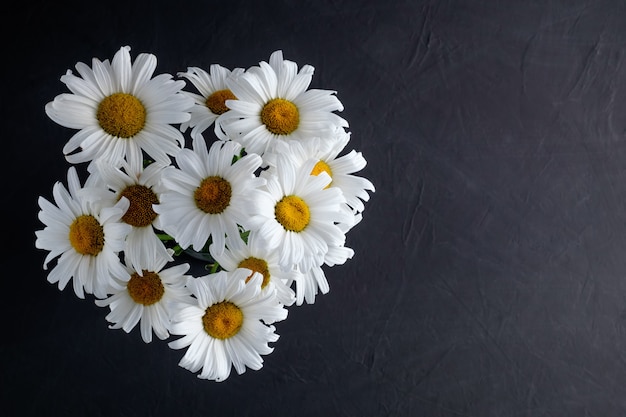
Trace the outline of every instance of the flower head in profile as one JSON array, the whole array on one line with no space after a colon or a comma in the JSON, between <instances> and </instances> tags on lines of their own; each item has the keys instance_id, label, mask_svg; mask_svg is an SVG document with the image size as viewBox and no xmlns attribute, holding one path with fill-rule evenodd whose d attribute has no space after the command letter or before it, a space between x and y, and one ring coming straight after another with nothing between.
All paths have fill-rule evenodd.
<instances>
[{"instance_id":1,"label":"flower head in profile","mask_svg":"<svg viewBox=\"0 0 626 417\"><path fill-rule=\"evenodd\" d=\"M270 288L269 283L272 282L277 294L278 301L287 306L293 305L296 296L291 288L292 283L299 280L301 274L295 269L286 271L281 268L278 262L278 252L266 245L257 232L250 232L247 237L246 241L238 236L228 240L227 247L221 254L214 250L213 244L209 248L212 256L217 262L221 268L227 271L233 271L239 268L246 268L259 273L264 277L260 285L263 290L267 290Z\"/></svg>"},{"instance_id":2,"label":"flower head in profile","mask_svg":"<svg viewBox=\"0 0 626 417\"><path fill-rule=\"evenodd\" d=\"M193 149L186 148L180 151L176 159L177 167L172 166L163 171L162 180L168 190L161 195L161 204L153 207L160 214L163 230L175 239L184 250L192 245L194 250L200 251L211 237L217 253L224 251L226 236L240 236L240 227L247 229L253 206L250 201L253 191L264 184L265 180L254 175L261 164L261 157L255 154L248 154L240 158L242 147L235 142L214 141L208 151L204 139L198 137L193 140Z\"/></svg>"},{"instance_id":3,"label":"flower head in profile","mask_svg":"<svg viewBox=\"0 0 626 417\"><path fill-rule=\"evenodd\" d=\"M125 276L126 272L117 254L124 249L124 241L131 227L120 220L130 205L128 199L122 198L112 206L103 206L80 197L81 186L75 166L68 169L67 179L68 190L58 181L53 188L54 204L40 196L38 202L40 207L39 218L46 228L36 231L36 247L48 251L44 264L46 270L49 262L57 258L57 263L49 273L47 278L50 283L57 283L60 290L64 289L71 278L75 294L80 298L84 298L84 293L93 294L97 297L102 298L115 288L119 288L118 280Z\"/></svg>"},{"instance_id":4,"label":"flower head in profile","mask_svg":"<svg viewBox=\"0 0 626 417\"><path fill-rule=\"evenodd\" d=\"M172 318L171 334L184 336L168 344L173 349L188 348L178 365L192 372L200 371L199 378L221 382L228 378L233 366L239 375L244 373L247 368L258 370L262 368L263 361L262 356L270 353L274 350L268 344L278 340L273 323L283 320L287 317L287 309L277 301L275 290L261 291L262 275L256 272L248 282L251 270L241 268L230 272L223 271L196 278L187 278L187 285L193 296L189 298L187 303L180 305Z\"/></svg>"},{"instance_id":5,"label":"flower head in profile","mask_svg":"<svg viewBox=\"0 0 626 417\"><path fill-rule=\"evenodd\" d=\"M217 117L229 110L225 102L236 98L226 83L227 78L232 77L237 77L245 71L241 68L237 68L230 70L218 64L212 64L208 72L201 68L197 67L189 67L186 72L179 72L178 76L189 80L197 89L199 94L187 91L182 92L193 98L195 105L190 109L191 121L181 124L181 129L184 133L188 127L192 127L191 134L192 137L196 137L213 125Z\"/></svg>"},{"instance_id":6,"label":"flower head in profile","mask_svg":"<svg viewBox=\"0 0 626 417\"><path fill-rule=\"evenodd\" d=\"M81 194L86 199L91 199L108 205L112 205L124 196L129 200L130 206L121 220L132 227L126 239L123 253L125 264L133 267L140 275L155 256L173 262L173 258L155 231L161 229L160 218L153 208L154 204L159 204L161 194L166 191L161 182L161 173L167 166L155 161L144 168L143 164L137 166L132 160L128 163L124 160L119 167L114 166L100 160L94 163L94 171L90 174L86 186L81 190Z\"/></svg>"},{"instance_id":7,"label":"flower head in profile","mask_svg":"<svg viewBox=\"0 0 626 417\"><path fill-rule=\"evenodd\" d=\"M227 100L226 105L230 110L219 116L216 122L216 133L221 139L238 141L247 151L262 155L273 148L277 142L293 140L305 141L314 137L323 137L331 133L338 127L348 127L347 121L334 112L343 111L343 106L336 96L333 90L309 89L314 70L313 66L305 65L299 71L296 63L283 59L282 51L278 50L270 55L269 63L263 61L247 70L238 77L227 79L226 83L237 100Z\"/></svg>"},{"instance_id":8,"label":"flower head in profile","mask_svg":"<svg viewBox=\"0 0 626 417\"><path fill-rule=\"evenodd\" d=\"M74 164L101 159L116 165L123 159L143 161L143 151L156 161L166 164L170 162L169 157L175 155L184 144L184 138L181 131L171 125L188 121L190 117L188 110L193 104L193 100L180 92L186 83L182 80L173 80L170 74L160 74L153 77L157 62L155 55L142 53L131 63L130 47L124 46L116 53L111 61L93 58L91 68L82 62L76 63L77 77L69 69L61 80L71 92L58 95L45 106L46 113L55 122L65 127L78 130L62 149L67 161Z\"/></svg>"},{"instance_id":9,"label":"flower head in profile","mask_svg":"<svg viewBox=\"0 0 626 417\"><path fill-rule=\"evenodd\" d=\"M131 267L127 267L127 274L122 287L112 292L112 295L105 299L95 301L96 305L110 308L110 312L106 317L111 329L122 329L128 334L139 324L142 339L147 343L151 343L153 331L161 341L169 337L170 319L173 311L172 306L179 302L184 302L190 294L185 285L188 275L184 275L189 269L191 265L184 263L166 268L167 258L155 256L145 264L145 269L139 273Z\"/></svg>"}]
</instances>

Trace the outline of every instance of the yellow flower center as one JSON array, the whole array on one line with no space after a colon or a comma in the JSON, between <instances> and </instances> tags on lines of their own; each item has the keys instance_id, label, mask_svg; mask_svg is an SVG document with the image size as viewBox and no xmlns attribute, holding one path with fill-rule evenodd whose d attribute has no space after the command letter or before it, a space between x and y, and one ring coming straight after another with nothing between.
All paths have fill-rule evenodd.
<instances>
[{"instance_id":1,"label":"yellow flower center","mask_svg":"<svg viewBox=\"0 0 626 417\"><path fill-rule=\"evenodd\" d=\"M228 89L224 89L213 92L207 99L205 103L207 107L213 114L220 115L228 111L229 109L224 102L227 100L236 100L235 95Z\"/></svg>"},{"instance_id":2,"label":"yellow flower center","mask_svg":"<svg viewBox=\"0 0 626 417\"><path fill-rule=\"evenodd\" d=\"M132 274L130 279L127 284L127 290L130 296L136 303L146 305L146 306L151 305L161 300L165 292L163 284L158 274L154 272L143 270L143 276L141 276L136 272Z\"/></svg>"},{"instance_id":3,"label":"yellow flower center","mask_svg":"<svg viewBox=\"0 0 626 417\"><path fill-rule=\"evenodd\" d=\"M325 161L321 160L316 163L311 172L311 175L317 176L318 175L322 172L326 172L332 179L332 172L330 167ZM326 188L330 187L331 183L330 183L324 188Z\"/></svg>"},{"instance_id":4,"label":"yellow flower center","mask_svg":"<svg viewBox=\"0 0 626 417\"><path fill-rule=\"evenodd\" d=\"M305 202L299 197L294 195L290 195L282 198L275 206L275 215L276 219L286 230L296 232L302 232L308 224L310 220L310 213L309 208Z\"/></svg>"},{"instance_id":5,"label":"yellow flower center","mask_svg":"<svg viewBox=\"0 0 626 417\"><path fill-rule=\"evenodd\" d=\"M120 199L122 196L129 199L130 205L122 220L128 224L135 227L143 227L151 225L157 216L157 214L153 209L152 205L159 203L157 196L151 189L143 185L136 184L126 187L120 194Z\"/></svg>"},{"instance_id":6,"label":"yellow flower center","mask_svg":"<svg viewBox=\"0 0 626 417\"><path fill-rule=\"evenodd\" d=\"M247 282L251 279L254 272L257 272L262 274L263 278L261 288L265 288L270 281L270 274L267 262L264 260L254 257L250 257L241 261L237 267L251 269L253 273L247 277L246 282Z\"/></svg>"},{"instance_id":7,"label":"yellow flower center","mask_svg":"<svg viewBox=\"0 0 626 417\"><path fill-rule=\"evenodd\" d=\"M242 310L230 301L223 301L212 305L207 308L202 318L204 330L211 336L217 339L226 339L236 335L241 328L243 323L243 314Z\"/></svg>"},{"instance_id":8,"label":"yellow flower center","mask_svg":"<svg viewBox=\"0 0 626 417\"><path fill-rule=\"evenodd\" d=\"M288 135L295 131L298 127L300 119L299 118L299 111L295 104L285 99L275 98L266 103L261 111L261 121L270 132L279 135Z\"/></svg>"},{"instance_id":9,"label":"yellow flower center","mask_svg":"<svg viewBox=\"0 0 626 417\"><path fill-rule=\"evenodd\" d=\"M110 135L122 138L130 138L134 136L144 128L146 119L146 110L140 100L131 94L123 93L115 93L103 99L99 105L97 110L96 117L103 130Z\"/></svg>"},{"instance_id":10,"label":"yellow flower center","mask_svg":"<svg viewBox=\"0 0 626 417\"><path fill-rule=\"evenodd\" d=\"M230 183L224 179L218 176L212 176L204 179L196 190L195 189L194 197L197 207L203 211L210 214L218 214L223 212L228 206L230 202L232 191Z\"/></svg>"},{"instance_id":11,"label":"yellow flower center","mask_svg":"<svg viewBox=\"0 0 626 417\"><path fill-rule=\"evenodd\" d=\"M79 253L83 255L97 255L102 251L104 244L104 230L96 218L91 215L82 215L77 217L70 226L69 235L69 241L73 248Z\"/></svg>"}]
</instances>

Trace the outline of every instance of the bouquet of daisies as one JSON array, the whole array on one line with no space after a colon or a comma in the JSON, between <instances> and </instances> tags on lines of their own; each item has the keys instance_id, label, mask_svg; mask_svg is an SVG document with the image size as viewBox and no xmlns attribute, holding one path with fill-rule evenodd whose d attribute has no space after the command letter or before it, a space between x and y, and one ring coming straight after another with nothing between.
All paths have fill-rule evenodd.
<instances>
[{"instance_id":1,"label":"bouquet of daisies","mask_svg":"<svg viewBox=\"0 0 626 417\"><path fill-rule=\"evenodd\" d=\"M110 61L93 58L91 67L80 62L60 78L70 91L57 96L45 106L46 113L55 123L76 131L62 149L69 166L66 185L56 182L52 190L54 202L39 196L39 219L46 227L36 231L36 247L48 252L43 267L48 271L47 280L63 291L71 280L75 296L93 295L98 306L109 309L106 319L112 328L129 332L138 326L144 342L178 336L168 344L172 349L187 349L179 365L205 379L224 381L234 367L238 374L263 367L262 355L270 354L278 337L274 324L287 318L287 307L314 303L316 295L330 290L323 268L345 263L355 252L345 245L347 232L361 221L364 207L375 187L368 179L354 175L367 164L360 152L346 149L350 139L347 122L337 114L344 109L334 91L309 88L315 68L284 59L280 49L254 67L228 69L215 63L207 70L193 66L175 76L155 73L157 58L144 52L132 61L129 46L123 46ZM189 253L188 262L206 256L206 275L191 276L189 263L181 261L180 253ZM79 177L78 164L85 164L83 182Z\"/></svg>"}]
</instances>

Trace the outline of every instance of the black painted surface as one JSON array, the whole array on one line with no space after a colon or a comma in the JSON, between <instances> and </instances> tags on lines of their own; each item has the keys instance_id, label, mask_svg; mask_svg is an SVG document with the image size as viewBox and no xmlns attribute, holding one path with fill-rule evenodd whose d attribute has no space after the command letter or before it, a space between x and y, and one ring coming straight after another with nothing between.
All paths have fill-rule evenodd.
<instances>
[{"instance_id":1,"label":"black painted surface","mask_svg":"<svg viewBox=\"0 0 626 417\"><path fill-rule=\"evenodd\" d=\"M11 416L72 415L89 416L327 416L620 417L626 414L626 4L621 1L414 1L356 2L319 0L265 2L166 2L80 3L61 6L55 2L24 2L12 19L20 26L6 35L2 111L4 122L4 261L1 415ZM107 329L106 310L48 283L42 267L45 253L34 248L34 231L43 227L37 219L37 196L50 198L54 181L66 181L67 164L61 150L70 133L47 118L43 106L66 88L58 78L77 62L109 58L126 43L132 47L131 55L148 51L158 57L157 73L175 74L191 66L207 67L212 63L246 67L268 59L271 52L281 48L286 59L316 67L312 86L337 91L353 136L349 146L362 152L369 165L360 173L376 185L362 222L346 238L357 255L344 265L325 269L332 289L311 305L290 308L288 319L276 325L280 338L261 370L232 376L223 384L202 380L177 365L183 353L158 340L145 345L138 333Z\"/></svg>"}]
</instances>

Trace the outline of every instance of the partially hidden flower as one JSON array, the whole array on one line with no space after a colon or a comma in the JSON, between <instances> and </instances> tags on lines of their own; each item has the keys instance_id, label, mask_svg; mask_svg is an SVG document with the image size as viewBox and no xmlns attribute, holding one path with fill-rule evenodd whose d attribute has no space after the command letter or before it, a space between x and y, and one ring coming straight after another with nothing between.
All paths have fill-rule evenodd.
<instances>
[{"instance_id":1,"label":"partially hidden flower","mask_svg":"<svg viewBox=\"0 0 626 417\"><path fill-rule=\"evenodd\" d=\"M277 154L288 154L296 165L301 165L312 158L316 161L310 175L317 175L324 171L331 177L331 182L327 187L336 187L340 189L346 200L346 204L354 214L362 213L365 207L363 203L369 201L369 192L374 192L375 188L371 181L355 174L366 166L366 161L362 154L353 149L346 153L342 154L350 140L351 133L338 128L330 137L325 140L318 138L302 143L295 141L278 143L272 152L265 155L264 160L268 162L269 168L261 174L266 175L275 170ZM357 223L355 218L350 227Z\"/></svg>"},{"instance_id":2,"label":"partially hidden flower","mask_svg":"<svg viewBox=\"0 0 626 417\"><path fill-rule=\"evenodd\" d=\"M104 206L80 197L81 184L75 167L70 166L67 175L68 189L60 182L55 183L53 190L54 204L43 197L39 197L38 202L40 209L38 216L40 221L45 225L44 229L36 231L35 247L48 251L43 265L46 270L48 263L57 258L57 263L49 273L47 278L50 283L57 283L60 290L64 289L72 278L74 292L80 298L84 298L85 293L92 294L103 299L112 289L119 288L118 280L124 277L126 272L118 256L119 252L123 250L125 239L130 231L130 226L121 220L129 205L128 199L122 198L112 206Z\"/></svg>"},{"instance_id":3,"label":"partially hidden flower","mask_svg":"<svg viewBox=\"0 0 626 417\"><path fill-rule=\"evenodd\" d=\"M243 73L245 69L237 68L231 70L218 64L212 64L208 71L198 67L188 67L187 72L179 72L178 76L186 79L191 82L197 90L197 93L184 90L183 93L186 94L194 100L194 105L190 110L191 117L189 121L181 124L180 128L183 133L190 127L192 128L190 135L196 137L201 134L210 127L214 125L215 120L222 114L229 110L225 103L228 100L237 99L226 84L226 80L232 77L236 77Z\"/></svg>"},{"instance_id":4,"label":"partially hidden flower","mask_svg":"<svg viewBox=\"0 0 626 417\"><path fill-rule=\"evenodd\" d=\"M141 336L145 343L151 343L153 332L159 339L164 340L170 336L169 331L174 304L184 302L191 293L185 285L186 279L191 276L185 274L190 268L190 264L184 263L165 268L168 259L154 255L151 260L145 263L143 271L136 271L132 267L126 266L127 273L123 280L123 286L112 292L108 298L95 300L96 305L100 307L109 307L110 311L106 317L111 329L122 329L128 334L139 324Z\"/></svg>"},{"instance_id":5,"label":"partially hidden flower","mask_svg":"<svg viewBox=\"0 0 626 417\"><path fill-rule=\"evenodd\" d=\"M295 301L295 294L292 288L293 282L300 280L301 274L295 268L286 271L281 268L278 262L278 252L267 245L258 232L250 231L245 240L238 236L228 240L227 247L221 254L215 250L215 246L211 245L209 249L212 256L225 271L233 271L239 268L246 268L261 274L263 278L260 285L263 290L270 290L269 282L272 282L277 294L278 301L287 306L292 305Z\"/></svg>"},{"instance_id":6,"label":"partially hidden flower","mask_svg":"<svg viewBox=\"0 0 626 417\"><path fill-rule=\"evenodd\" d=\"M131 226L123 251L124 263L131 266L141 275L143 270L150 264L155 256L168 261L174 261L173 257L157 234L162 228L159 215L155 212L153 207L160 202L161 194L166 191L161 180L161 173L168 165L164 165L158 162L153 162L144 168L144 163L138 164L131 160L128 164L124 159L118 168L100 160L95 162L95 166L87 181L86 185L80 192L83 198L101 202L106 205L113 205L123 197L129 200L130 205L121 220Z\"/></svg>"}]
</instances>

